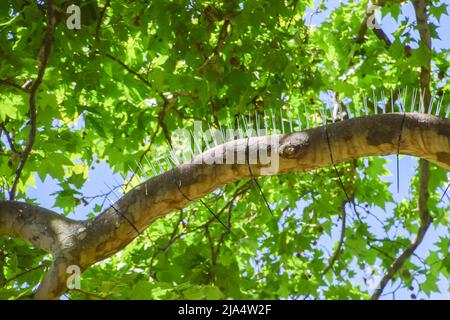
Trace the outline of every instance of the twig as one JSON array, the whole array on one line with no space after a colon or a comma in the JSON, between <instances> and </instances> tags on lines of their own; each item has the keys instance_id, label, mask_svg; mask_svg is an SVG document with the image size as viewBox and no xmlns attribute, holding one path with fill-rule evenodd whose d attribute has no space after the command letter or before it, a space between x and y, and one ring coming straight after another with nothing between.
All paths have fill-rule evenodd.
<instances>
[{"instance_id":1,"label":"twig","mask_svg":"<svg viewBox=\"0 0 450 320\"><path fill-rule=\"evenodd\" d=\"M101 10L97 21L95 32L95 38L97 42L100 40L100 29L103 18L106 11L110 4L111 0L107 0Z\"/></svg>"},{"instance_id":2,"label":"twig","mask_svg":"<svg viewBox=\"0 0 450 320\"><path fill-rule=\"evenodd\" d=\"M342 220L340 236L339 242L337 247L329 261L329 265L326 267L322 273L322 276L326 275L328 271L332 269L340 254L342 249L343 244L345 239L346 223L346 215L345 206L347 203L347 201L343 201L343 203L341 209L342 216L341 218Z\"/></svg>"},{"instance_id":3,"label":"twig","mask_svg":"<svg viewBox=\"0 0 450 320\"><path fill-rule=\"evenodd\" d=\"M29 273L42 268L44 268L48 267L44 264L40 264L42 265L39 265L30 269L24 271L15 275L12 277L1 282L0 280L0 286L4 286L8 283L13 281L22 276Z\"/></svg>"},{"instance_id":4,"label":"twig","mask_svg":"<svg viewBox=\"0 0 450 320\"><path fill-rule=\"evenodd\" d=\"M123 67L130 73L136 77L140 80L147 86L150 88L152 88L152 87L151 83L140 74L132 69L121 60L118 58L112 55L113 54L106 53L105 56L119 64Z\"/></svg>"},{"instance_id":5,"label":"twig","mask_svg":"<svg viewBox=\"0 0 450 320\"><path fill-rule=\"evenodd\" d=\"M68 290L70 291L77 292L83 294L85 296L90 300L91 297L101 300L107 300L107 298L96 294L79 289L75 288Z\"/></svg>"}]
</instances>

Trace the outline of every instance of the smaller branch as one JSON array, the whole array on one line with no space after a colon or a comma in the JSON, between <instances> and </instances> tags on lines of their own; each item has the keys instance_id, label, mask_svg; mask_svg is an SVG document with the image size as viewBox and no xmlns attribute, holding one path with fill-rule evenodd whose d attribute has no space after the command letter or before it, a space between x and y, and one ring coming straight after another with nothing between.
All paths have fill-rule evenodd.
<instances>
[{"instance_id":1,"label":"smaller branch","mask_svg":"<svg viewBox=\"0 0 450 320\"><path fill-rule=\"evenodd\" d=\"M101 24L105 13L110 4L111 0L107 0L102 8L100 12L99 17L97 21L95 32L95 38L97 42L100 40Z\"/></svg>"},{"instance_id":2,"label":"smaller branch","mask_svg":"<svg viewBox=\"0 0 450 320\"><path fill-rule=\"evenodd\" d=\"M213 63L215 57L219 56L221 52L224 45L224 43L228 34L228 28L230 25L230 21L229 19L225 19L220 31L217 43L214 49L213 48L213 52L198 69L199 73L200 72L209 64Z\"/></svg>"},{"instance_id":3,"label":"smaller branch","mask_svg":"<svg viewBox=\"0 0 450 320\"><path fill-rule=\"evenodd\" d=\"M347 201L343 201L341 208L342 217L341 218L341 230L339 242L337 247L330 259L330 260L329 264L322 273L322 276L327 275L328 271L332 269L335 263L338 259L342 249L345 238L346 222L346 215L345 206L347 203Z\"/></svg>"},{"instance_id":4,"label":"smaller branch","mask_svg":"<svg viewBox=\"0 0 450 320\"><path fill-rule=\"evenodd\" d=\"M392 279L395 274L402 268L405 263L414 253L417 248L422 242L426 233L426 232L432 221L431 217L429 216L421 219L421 224L416 238L413 243L411 243L399 257L395 260L386 273L378 285L377 288L371 298L373 300L377 300L381 295L388 282Z\"/></svg>"},{"instance_id":5,"label":"smaller branch","mask_svg":"<svg viewBox=\"0 0 450 320\"><path fill-rule=\"evenodd\" d=\"M11 138L8 132L3 124L0 124L0 133L3 129L3 133L4 132L9 146L12 152L17 155L20 155L21 153L17 151Z\"/></svg>"},{"instance_id":6,"label":"smaller branch","mask_svg":"<svg viewBox=\"0 0 450 320\"><path fill-rule=\"evenodd\" d=\"M22 86L9 80L0 79L0 85L11 87L12 87L26 93L29 93L30 91L28 88L27 83L29 82L27 82Z\"/></svg>"},{"instance_id":7,"label":"smaller branch","mask_svg":"<svg viewBox=\"0 0 450 320\"><path fill-rule=\"evenodd\" d=\"M152 88L152 87L151 83L140 74L132 69L122 61L118 58L108 53L105 53L106 57L107 57L113 61L114 61L119 64L123 67L130 73L140 80L147 86L150 88Z\"/></svg>"}]
</instances>

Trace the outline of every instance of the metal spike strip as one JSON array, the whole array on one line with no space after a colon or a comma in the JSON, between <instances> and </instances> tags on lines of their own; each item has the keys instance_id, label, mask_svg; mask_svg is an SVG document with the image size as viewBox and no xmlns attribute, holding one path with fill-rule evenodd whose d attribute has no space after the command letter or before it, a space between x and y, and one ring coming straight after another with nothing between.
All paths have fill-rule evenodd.
<instances>
[{"instance_id":1,"label":"metal spike strip","mask_svg":"<svg viewBox=\"0 0 450 320\"><path fill-rule=\"evenodd\" d=\"M188 147L191 155L193 160L194 157L195 159L195 149L193 148L191 143L189 143ZM193 134L189 129L189 133L191 134L192 137L193 135ZM195 141L194 142L195 144Z\"/></svg>"},{"instance_id":2,"label":"metal spike strip","mask_svg":"<svg viewBox=\"0 0 450 320\"><path fill-rule=\"evenodd\" d=\"M241 117L243 121L244 129L245 127L244 137L247 136L248 136L249 130L248 124L244 116L242 114Z\"/></svg>"},{"instance_id":3,"label":"metal spike strip","mask_svg":"<svg viewBox=\"0 0 450 320\"><path fill-rule=\"evenodd\" d=\"M171 161L169 160L167 156L164 156L164 159L167 164L169 169L172 170L173 168Z\"/></svg>"},{"instance_id":4,"label":"metal spike strip","mask_svg":"<svg viewBox=\"0 0 450 320\"><path fill-rule=\"evenodd\" d=\"M260 127L259 115L258 114L256 110L255 111L255 119L256 125L257 135L260 136L261 136Z\"/></svg>"},{"instance_id":5,"label":"metal spike strip","mask_svg":"<svg viewBox=\"0 0 450 320\"><path fill-rule=\"evenodd\" d=\"M347 107L348 118L350 119L355 118L354 114L352 112L350 106L348 109Z\"/></svg>"},{"instance_id":6,"label":"metal spike strip","mask_svg":"<svg viewBox=\"0 0 450 320\"><path fill-rule=\"evenodd\" d=\"M250 131L250 135L253 136L257 135L257 129L256 118L253 118L252 113L249 112L249 125L251 129Z\"/></svg>"},{"instance_id":7,"label":"metal spike strip","mask_svg":"<svg viewBox=\"0 0 450 320\"><path fill-rule=\"evenodd\" d=\"M442 105L444 97L444 95L443 95L438 103L436 110L436 114L435 115L439 117L441 110Z\"/></svg>"},{"instance_id":8,"label":"metal spike strip","mask_svg":"<svg viewBox=\"0 0 450 320\"><path fill-rule=\"evenodd\" d=\"M404 91L404 93L402 97L402 110L400 111L405 112L406 112L406 106L408 91L408 87L406 87Z\"/></svg>"},{"instance_id":9,"label":"metal spike strip","mask_svg":"<svg viewBox=\"0 0 450 320\"><path fill-rule=\"evenodd\" d=\"M419 105L419 112L421 113L425 113L424 98L423 94L419 89L419 100L420 98Z\"/></svg>"},{"instance_id":10,"label":"metal spike strip","mask_svg":"<svg viewBox=\"0 0 450 320\"><path fill-rule=\"evenodd\" d=\"M276 131L276 118L273 112L273 110L271 110L272 120L272 126L273 126L272 128L273 132L272 131L273 135Z\"/></svg>"},{"instance_id":11,"label":"metal spike strip","mask_svg":"<svg viewBox=\"0 0 450 320\"><path fill-rule=\"evenodd\" d=\"M450 103L447 107L446 114L445 113L445 118L449 118L450 108Z\"/></svg>"},{"instance_id":12,"label":"metal spike strip","mask_svg":"<svg viewBox=\"0 0 450 320\"><path fill-rule=\"evenodd\" d=\"M300 116L300 110L298 107L297 112L298 123L299 131L302 131L302 124Z\"/></svg>"},{"instance_id":13,"label":"metal spike strip","mask_svg":"<svg viewBox=\"0 0 450 320\"><path fill-rule=\"evenodd\" d=\"M382 111L382 114L385 114L386 112L386 99L385 94L383 89L381 92Z\"/></svg>"},{"instance_id":14,"label":"metal spike strip","mask_svg":"<svg viewBox=\"0 0 450 320\"><path fill-rule=\"evenodd\" d=\"M398 105L399 105L399 112L403 111L402 110L403 102L403 98L402 93L400 89L398 89L398 96L400 97Z\"/></svg>"},{"instance_id":15,"label":"metal spike strip","mask_svg":"<svg viewBox=\"0 0 450 320\"><path fill-rule=\"evenodd\" d=\"M434 98L435 100L434 96L432 97L431 98L430 103L428 105L428 114L431 114L432 108L433 110L434 102Z\"/></svg>"},{"instance_id":16,"label":"metal spike strip","mask_svg":"<svg viewBox=\"0 0 450 320\"><path fill-rule=\"evenodd\" d=\"M239 138L239 139L243 139L245 136L245 132L244 134L242 127L241 129L239 118L237 118L237 127Z\"/></svg>"},{"instance_id":17,"label":"metal spike strip","mask_svg":"<svg viewBox=\"0 0 450 320\"><path fill-rule=\"evenodd\" d=\"M390 93L390 100L391 112L394 112L395 111L394 104L393 95L393 91L391 88Z\"/></svg>"},{"instance_id":18,"label":"metal spike strip","mask_svg":"<svg viewBox=\"0 0 450 320\"><path fill-rule=\"evenodd\" d=\"M170 146L170 150L169 152L172 160L178 167L181 164L180 159L179 159L177 154L173 148L171 147ZM209 145L208 143L208 147L209 149Z\"/></svg>"},{"instance_id":19,"label":"metal spike strip","mask_svg":"<svg viewBox=\"0 0 450 320\"><path fill-rule=\"evenodd\" d=\"M341 121L345 118L344 117L342 106L340 103L338 109L339 116Z\"/></svg>"},{"instance_id":20,"label":"metal spike strip","mask_svg":"<svg viewBox=\"0 0 450 320\"><path fill-rule=\"evenodd\" d=\"M322 120L322 124L325 125L327 124L326 111L326 109L319 109L319 112L321 116Z\"/></svg>"},{"instance_id":21,"label":"metal spike strip","mask_svg":"<svg viewBox=\"0 0 450 320\"><path fill-rule=\"evenodd\" d=\"M353 98L353 104L356 111L357 117L360 117L361 115L361 109L358 105L357 103L356 94ZM340 115L341 113L342 115L342 109L340 104L339 106ZM341 115L341 117L341 122L343 119Z\"/></svg>"},{"instance_id":22,"label":"metal spike strip","mask_svg":"<svg viewBox=\"0 0 450 320\"><path fill-rule=\"evenodd\" d=\"M157 171L153 165L149 160L147 156L144 156L145 159L147 163L151 169L155 177L156 176L158 175Z\"/></svg>"},{"instance_id":23,"label":"metal spike strip","mask_svg":"<svg viewBox=\"0 0 450 320\"><path fill-rule=\"evenodd\" d=\"M265 111L263 112L264 118L264 123L265 133L267 134L269 133L268 129L269 130L268 122L266 113Z\"/></svg>"},{"instance_id":24,"label":"metal spike strip","mask_svg":"<svg viewBox=\"0 0 450 320\"><path fill-rule=\"evenodd\" d=\"M130 165L129 164L129 168L130 170L137 179L139 183L141 183L141 179L140 179L139 175L137 175L135 171L134 171Z\"/></svg>"},{"instance_id":25,"label":"metal spike strip","mask_svg":"<svg viewBox=\"0 0 450 320\"><path fill-rule=\"evenodd\" d=\"M221 125L220 124L219 122L219 127L218 129L222 139L221 140L221 144L225 142L226 141L226 137L223 129Z\"/></svg>"},{"instance_id":26,"label":"metal spike strip","mask_svg":"<svg viewBox=\"0 0 450 320\"><path fill-rule=\"evenodd\" d=\"M161 172L162 175L165 171L165 170L160 161L159 158L156 158L156 161Z\"/></svg>"},{"instance_id":27,"label":"metal spike strip","mask_svg":"<svg viewBox=\"0 0 450 320\"><path fill-rule=\"evenodd\" d=\"M363 95L363 104L364 108L363 111L365 116L368 116L369 114L369 112L367 104L367 99L364 93Z\"/></svg>"},{"instance_id":28,"label":"metal spike strip","mask_svg":"<svg viewBox=\"0 0 450 320\"><path fill-rule=\"evenodd\" d=\"M213 132L209 123L208 122L209 133L210 131L214 144L214 146L217 146L218 145L217 142L215 134L215 132Z\"/></svg>"},{"instance_id":29,"label":"metal spike strip","mask_svg":"<svg viewBox=\"0 0 450 320\"><path fill-rule=\"evenodd\" d=\"M141 170L142 176L143 177L146 179L148 178L148 176L141 164L136 160L135 161L136 166L137 164L137 168Z\"/></svg>"},{"instance_id":30,"label":"metal spike strip","mask_svg":"<svg viewBox=\"0 0 450 320\"><path fill-rule=\"evenodd\" d=\"M226 141L228 142L229 141L233 141L235 139L233 127L231 124L231 121L228 117L227 122L227 127L228 125L227 131L227 135L230 140Z\"/></svg>"}]
</instances>

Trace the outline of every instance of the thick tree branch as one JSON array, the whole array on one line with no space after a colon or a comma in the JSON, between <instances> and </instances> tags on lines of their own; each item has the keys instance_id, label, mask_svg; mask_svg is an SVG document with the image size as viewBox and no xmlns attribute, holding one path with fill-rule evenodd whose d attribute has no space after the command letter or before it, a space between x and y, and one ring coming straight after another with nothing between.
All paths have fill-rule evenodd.
<instances>
[{"instance_id":1,"label":"thick tree branch","mask_svg":"<svg viewBox=\"0 0 450 320\"><path fill-rule=\"evenodd\" d=\"M224 160L229 150L234 150L233 154L235 159L247 151L247 139L239 139L211 149L196 157L192 163L184 164L148 180L133 189L115 203L115 209L109 208L94 219L85 221L73 221L48 210L28 204L16 202L0 202L0 236L4 235L22 238L53 254L54 264L36 293L37 298L56 299L67 290L65 283L69 275L65 272L68 265L77 264L82 271L93 264L106 258L119 251L138 235L127 220L131 221L141 231L153 223L156 219L187 206L190 202L198 199L220 187L250 177L247 164L216 164L198 163L202 158L208 160ZM327 131L333 146L334 163L338 163L362 157L395 154L397 150L398 129L402 122L404 115L400 113L375 115L329 124ZM318 127L306 131L279 135L279 142L270 141L267 137L254 137L249 140L250 149L268 150L278 160L279 170L272 174L306 171L331 165L324 127ZM424 158L446 169L450 169L450 120L442 119L427 114L407 113L405 118L400 153ZM253 164L252 171L254 176L260 176L265 165ZM121 211L121 216L117 215L116 210ZM184 197L179 187L188 198ZM174 182L175 175L178 187Z\"/></svg>"}]
</instances>

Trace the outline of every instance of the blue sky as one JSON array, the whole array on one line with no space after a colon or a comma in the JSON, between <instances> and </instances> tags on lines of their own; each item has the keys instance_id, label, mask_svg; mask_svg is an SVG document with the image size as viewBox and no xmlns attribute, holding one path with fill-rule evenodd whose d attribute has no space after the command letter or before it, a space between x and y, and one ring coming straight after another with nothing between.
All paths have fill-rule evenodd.
<instances>
[{"instance_id":1,"label":"blue sky","mask_svg":"<svg viewBox=\"0 0 450 320\"><path fill-rule=\"evenodd\" d=\"M395 201L400 201L409 195L410 180L413 176L417 162L415 158L407 156L401 158L400 165L400 192L397 194L395 177L396 175L395 156L390 156L388 168L392 175L383 178L391 183L391 190L394 197ZM89 171L89 178L81 192L86 196L93 196L104 193L109 191L109 187L117 185L117 181L123 181L119 174L114 175L105 162L96 165L95 169ZM55 200L50 194L60 189L52 178L47 178L43 183L38 177L36 180L36 188L30 188L28 194L31 197L36 199L43 206L49 208L53 207ZM443 16L440 22L438 32L440 36L441 40L434 40L433 45L438 50L450 48L450 16ZM90 202L89 206L81 206L77 207L75 212L70 214L69 217L77 219L85 219L87 215L91 212L94 205L102 202L101 198ZM430 230L423 244L417 251L418 255L426 255L426 253L438 235L446 232L442 230L434 231ZM313 25L318 25L326 19L339 2L335 1L327 1L331 4L326 12L305 18ZM397 23L391 17L387 16L382 19L380 25L385 32L390 35L398 28ZM443 294L433 295L433 298L443 298L450 299L449 288L449 283L443 280L438 284ZM415 18L412 3L408 3L403 6L402 12L403 16L407 16ZM405 292L396 296L399 298L409 298L409 293ZM386 213L379 210L372 213L382 216ZM114 201L118 199L113 193L109 198ZM394 208L393 204L387 207L387 213ZM392 286L385 289L387 293ZM316 6L320 1L316 0ZM106 202L106 206L110 204ZM448 229L446 233L448 237Z\"/></svg>"}]
</instances>

